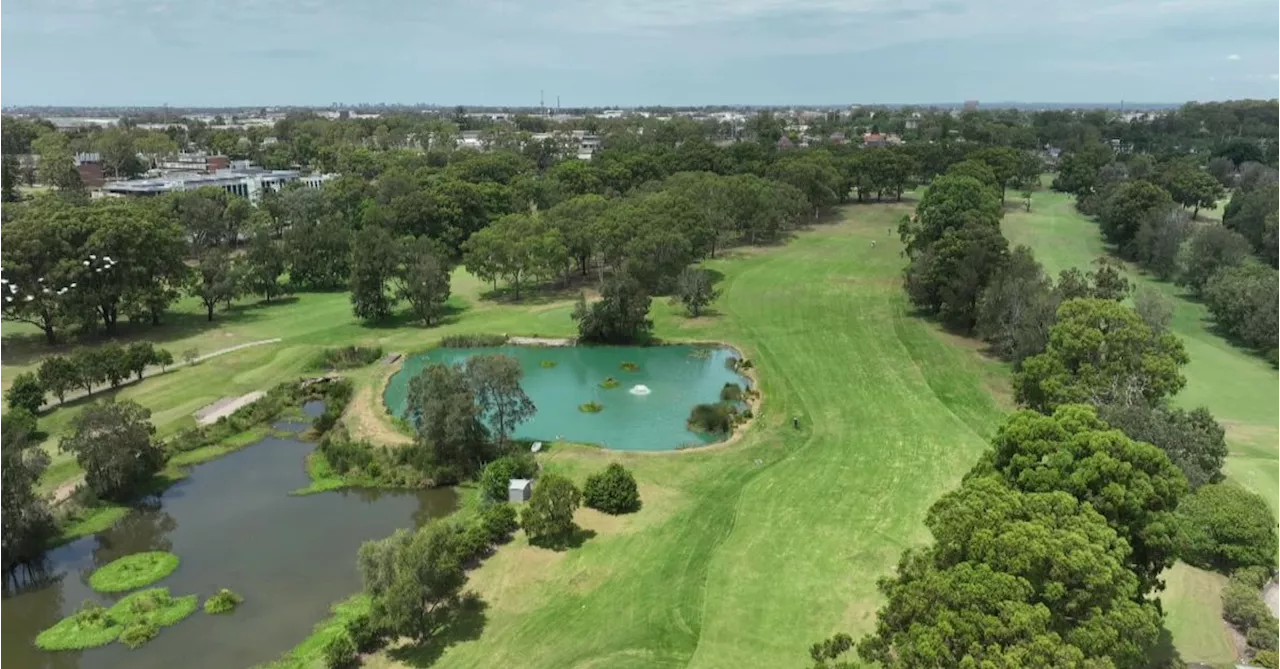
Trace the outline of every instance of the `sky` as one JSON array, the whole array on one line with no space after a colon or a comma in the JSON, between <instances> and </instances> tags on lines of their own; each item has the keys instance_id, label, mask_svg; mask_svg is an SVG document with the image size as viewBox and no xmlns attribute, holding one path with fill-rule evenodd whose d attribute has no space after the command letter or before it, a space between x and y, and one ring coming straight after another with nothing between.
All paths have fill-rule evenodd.
<instances>
[{"instance_id":1,"label":"sky","mask_svg":"<svg viewBox=\"0 0 1280 669\"><path fill-rule=\"evenodd\" d=\"M549 105L578 106L906 103L977 101L1062 102L1172 102L1277 97L1280 20L1275 0L591 0L5 0L0 5L0 105L162 105L185 106L316 105L366 103L536 105L542 90Z\"/></svg>"}]
</instances>

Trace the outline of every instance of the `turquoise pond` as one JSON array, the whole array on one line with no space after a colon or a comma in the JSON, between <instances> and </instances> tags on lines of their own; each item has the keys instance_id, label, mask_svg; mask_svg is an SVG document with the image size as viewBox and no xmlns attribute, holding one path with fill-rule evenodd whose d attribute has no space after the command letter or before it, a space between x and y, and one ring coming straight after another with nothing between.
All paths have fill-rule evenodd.
<instances>
[{"instance_id":1,"label":"turquoise pond","mask_svg":"<svg viewBox=\"0 0 1280 669\"><path fill-rule=\"evenodd\" d=\"M477 354L503 353L519 359L524 373L522 386L537 408L535 416L515 429L516 438L569 441L596 444L615 450L658 451L714 443L718 438L690 431L685 424L690 411L696 404L717 402L723 385L732 382L748 388L749 380L726 366L726 360L737 355L731 348L681 345L644 347L519 347L437 349L407 358L402 369L389 380L384 397L388 407L398 416L404 413L409 380L431 363L455 364ZM599 413L584 413L577 407L592 400L605 406ZM600 385L611 376L621 384L608 390ZM647 386L650 392L644 396L630 392L637 385ZM629 372L621 368L623 362L638 363L638 370ZM554 361L555 367L543 367L543 361Z\"/></svg>"}]
</instances>

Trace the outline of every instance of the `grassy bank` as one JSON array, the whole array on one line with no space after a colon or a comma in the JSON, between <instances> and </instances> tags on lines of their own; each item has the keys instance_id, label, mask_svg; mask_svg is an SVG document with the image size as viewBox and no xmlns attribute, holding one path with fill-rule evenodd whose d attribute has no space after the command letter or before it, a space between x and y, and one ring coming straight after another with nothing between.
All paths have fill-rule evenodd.
<instances>
[{"instance_id":1,"label":"grassy bank","mask_svg":"<svg viewBox=\"0 0 1280 669\"><path fill-rule=\"evenodd\" d=\"M1127 274L1134 286L1152 286L1171 298L1174 309L1170 330L1183 341L1191 362L1183 369L1188 384L1174 399L1175 404L1189 408L1205 405L1227 429L1229 453L1224 469L1229 479L1265 498L1276 512L1280 491L1277 424L1280 401L1276 371L1262 359L1226 341L1212 330L1212 320L1204 306L1177 286L1157 280L1131 265ZM1093 259L1108 252L1096 223L1076 212L1071 196L1046 192L1037 194L1032 212L1007 212L1002 228L1012 244L1029 245L1050 274L1072 266L1088 269ZM1222 626L1220 593L1226 578L1180 564L1166 574L1168 588L1161 596L1167 615L1167 626L1185 660L1219 665L1235 661L1234 650Z\"/></svg>"}]
</instances>

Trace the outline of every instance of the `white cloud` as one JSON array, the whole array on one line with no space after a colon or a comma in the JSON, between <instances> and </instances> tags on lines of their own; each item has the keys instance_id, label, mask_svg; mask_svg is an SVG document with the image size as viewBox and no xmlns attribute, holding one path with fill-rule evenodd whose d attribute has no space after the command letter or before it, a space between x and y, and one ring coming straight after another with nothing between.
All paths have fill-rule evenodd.
<instances>
[{"instance_id":1,"label":"white cloud","mask_svg":"<svg viewBox=\"0 0 1280 669\"><path fill-rule=\"evenodd\" d=\"M1231 54L1227 56L1227 60L1232 61L1237 61L1241 60L1241 56L1238 54Z\"/></svg>"}]
</instances>

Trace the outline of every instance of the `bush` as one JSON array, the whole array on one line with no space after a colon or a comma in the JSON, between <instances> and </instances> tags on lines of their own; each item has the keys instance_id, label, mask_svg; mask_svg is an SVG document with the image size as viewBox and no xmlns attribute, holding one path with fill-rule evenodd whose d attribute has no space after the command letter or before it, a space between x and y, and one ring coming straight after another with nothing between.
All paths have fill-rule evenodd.
<instances>
[{"instance_id":1,"label":"bush","mask_svg":"<svg viewBox=\"0 0 1280 669\"><path fill-rule=\"evenodd\" d=\"M344 631L350 639L358 652L365 653L376 651L385 645L388 635L387 631L381 626L374 623L369 613L362 613L345 622Z\"/></svg>"},{"instance_id":2,"label":"bush","mask_svg":"<svg viewBox=\"0 0 1280 669\"><path fill-rule=\"evenodd\" d=\"M580 412L587 413L598 413L604 409L604 405L593 400L586 403L580 404L578 408Z\"/></svg>"},{"instance_id":3,"label":"bush","mask_svg":"<svg viewBox=\"0 0 1280 669\"><path fill-rule=\"evenodd\" d=\"M337 348L327 348L321 351L311 365L312 370L342 370L358 368L374 363L382 357L384 350L380 347L369 348L356 346L348 346Z\"/></svg>"},{"instance_id":4,"label":"bush","mask_svg":"<svg viewBox=\"0 0 1280 669\"><path fill-rule=\"evenodd\" d=\"M1176 511L1179 521L1180 557L1193 566L1229 573L1239 568L1252 566L1271 567L1277 563L1277 539L1276 521L1266 501L1262 497L1237 486L1225 484L1208 484L1182 500Z\"/></svg>"},{"instance_id":5,"label":"bush","mask_svg":"<svg viewBox=\"0 0 1280 669\"><path fill-rule=\"evenodd\" d=\"M1280 627L1278 627L1276 619L1273 617L1264 622L1259 626L1251 628L1246 635L1246 640L1249 646L1254 649L1260 651L1270 651L1274 652L1277 650L1278 640L1277 638L1280 633Z\"/></svg>"},{"instance_id":6,"label":"bush","mask_svg":"<svg viewBox=\"0 0 1280 669\"><path fill-rule=\"evenodd\" d=\"M691 411L688 421L689 428L695 431L714 434L726 434L731 432L736 418L736 409L730 404L721 402L713 404L698 404Z\"/></svg>"},{"instance_id":7,"label":"bush","mask_svg":"<svg viewBox=\"0 0 1280 669\"><path fill-rule=\"evenodd\" d=\"M547 359L549 360L542 360L539 365L543 368L555 368L557 365L556 361Z\"/></svg>"},{"instance_id":8,"label":"bush","mask_svg":"<svg viewBox=\"0 0 1280 669\"><path fill-rule=\"evenodd\" d=\"M325 408L322 414L313 420L313 429L320 433L326 432L335 425L349 403L354 391L353 385L349 379L339 379L322 384L320 392L313 395L309 399L319 399L325 402Z\"/></svg>"},{"instance_id":9,"label":"bush","mask_svg":"<svg viewBox=\"0 0 1280 669\"><path fill-rule=\"evenodd\" d=\"M325 643L323 651L325 666L329 669L344 669L353 665L357 659L357 648L351 637L345 629Z\"/></svg>"},{"instance_id":10,"label":"bush","mask_svg":"<svg viewBox=\"0 0 1280 669\"><path fill-rule=\"evenodd\" d=\"M457 334L443 337L438 345L442 348L464 348L487 347L497 347L506 344L508 339L506 335L480 334Z\"/></svg>"},{"instance_id":11,"label":"bush","mask_svg":"<svg viewBox=\"0 0 1280 669\"><path fill-rule=\"evenodd\" d=\"M486 465L481 475L479 482L482 494L488 499L495 502L506 502L508 498L508 488L510 479L517 478L531 478L537 471L536 463L533 457L527 454L505 456L492 461Z\"/></svg>"},{"instance_id":12,"label":"bush","mask_svg":"<svg viewBox=\"0 0 1280 669\"><path fill-rule=\"evenodd\" d=\"M601 472L588 476L583 491L584 505L612 515L634 512L640 508L640 500L635 480L631 473L618 463L612 463Z\"/></svg>"},{"instance_id":13,"label":"bush","mask_svg":"<svg viewBox=\"0 0 1280 669\"><path fill-rule=\"evenodd\" d=\"M150 621L146 620L131 624L124 628L119 637L119 641L130 648L135 649L143 645L158 635L159 629L155 624Z\"/></svg>"},{"instance_id":14,"label":"bush","mask_svg":"<svg viewBox=\"0 0 1280 669\"><path fill-rule=\"evenodd\" d=\"M353 470L367 471L374 460L374 455L369 445L361 442L355 442L348 439L345 434L327 434L320 442L319 449L332 469L339 474L346 474ZM343 429L336 432L345 432Z\"/></svg>"},{"instance_id":15,"label":"bush","mask_svg":"<svg viewBox=\"0 0 1280 669\"><path fill-rule=\"evenodd\" d=\"M1242 583L1255 590L1261 590L1272 579L1273 573L1270 567L1248 567L1237 570L1231 574L1231 579Z\"/></svg>"},{"instance_id":16,"label":"bush","mask_svg":"<svg viewBox=\"0 0 1280 669\"><path fill-rule=\"evenodd\" d=\"M742 401L744 396L742 387L736 383L729 382L724 385L720 393L720 400L727 402L735 402Z\"/></svg>"},{"instance_id":17,"label":"bush","mask_svg":"<svg viewBox=\"0 0 1280 669\"><path fill-rule=\"evenodd\" d=\"M1248 583L1232 578L1222 592L1223 610L1223 618L1246 634L1255 627L1275 627L1276 621L1263 601L1258 589Z\"/></svg>"},{"instance_id":18,"label":"bush","mask_svg":"<svg viewBox=\"0 0 1280 669\"><path fill-rule=\"evenodd\" d=\"M625 361L620 364L620 368L624 371L631 372L636 372L639 368L639 364L634 362L629 361Z\"/></svg>"},{"instance_id":19,"label":"bush","mask_svg":"<svg viewBox=\"0 0 1280 669\"><path fill-rule=\"evenodd\" d=\"M517 513L514 507L505 502L491 505L485 508L481 513L479 524L487 537L487 542L491 544L504 543L519 526L517 519Z\"/></svg>"},{"instance_id":20,"label":"bush","mask_svg":"<svg viewBox=\"0 0 1280 669\"><path fill-rule=\"evenodd\" d=\"M1278 656L1276 651L1268 650L1256 653L1252 661L1256 665L1268 669L1280 669L1280 656Z\"/></svg>"},{"instance_id":21,"label":"bush","mask_svg":"<svg viewBox=\"0 0 1280 669\"><path fill-rule=\"evenodd\" d=\"M226 588L222 588L213 596L206 600L204 607L204 611L208 614L221 614L230 612L243 602L243 597Z\"/></svg>"},{"instance_id":22,"label":"bush","mask_svg":"<svg viewBox=\"0 0 1280 669\"><path fill-rule=\"evenodd\" d=\"M599 384L601 388L606 389L611 389L616 388L621 385L621 382L616 379L612 377L607 377L604 381Z\"/></svg>"}]
</instances>

